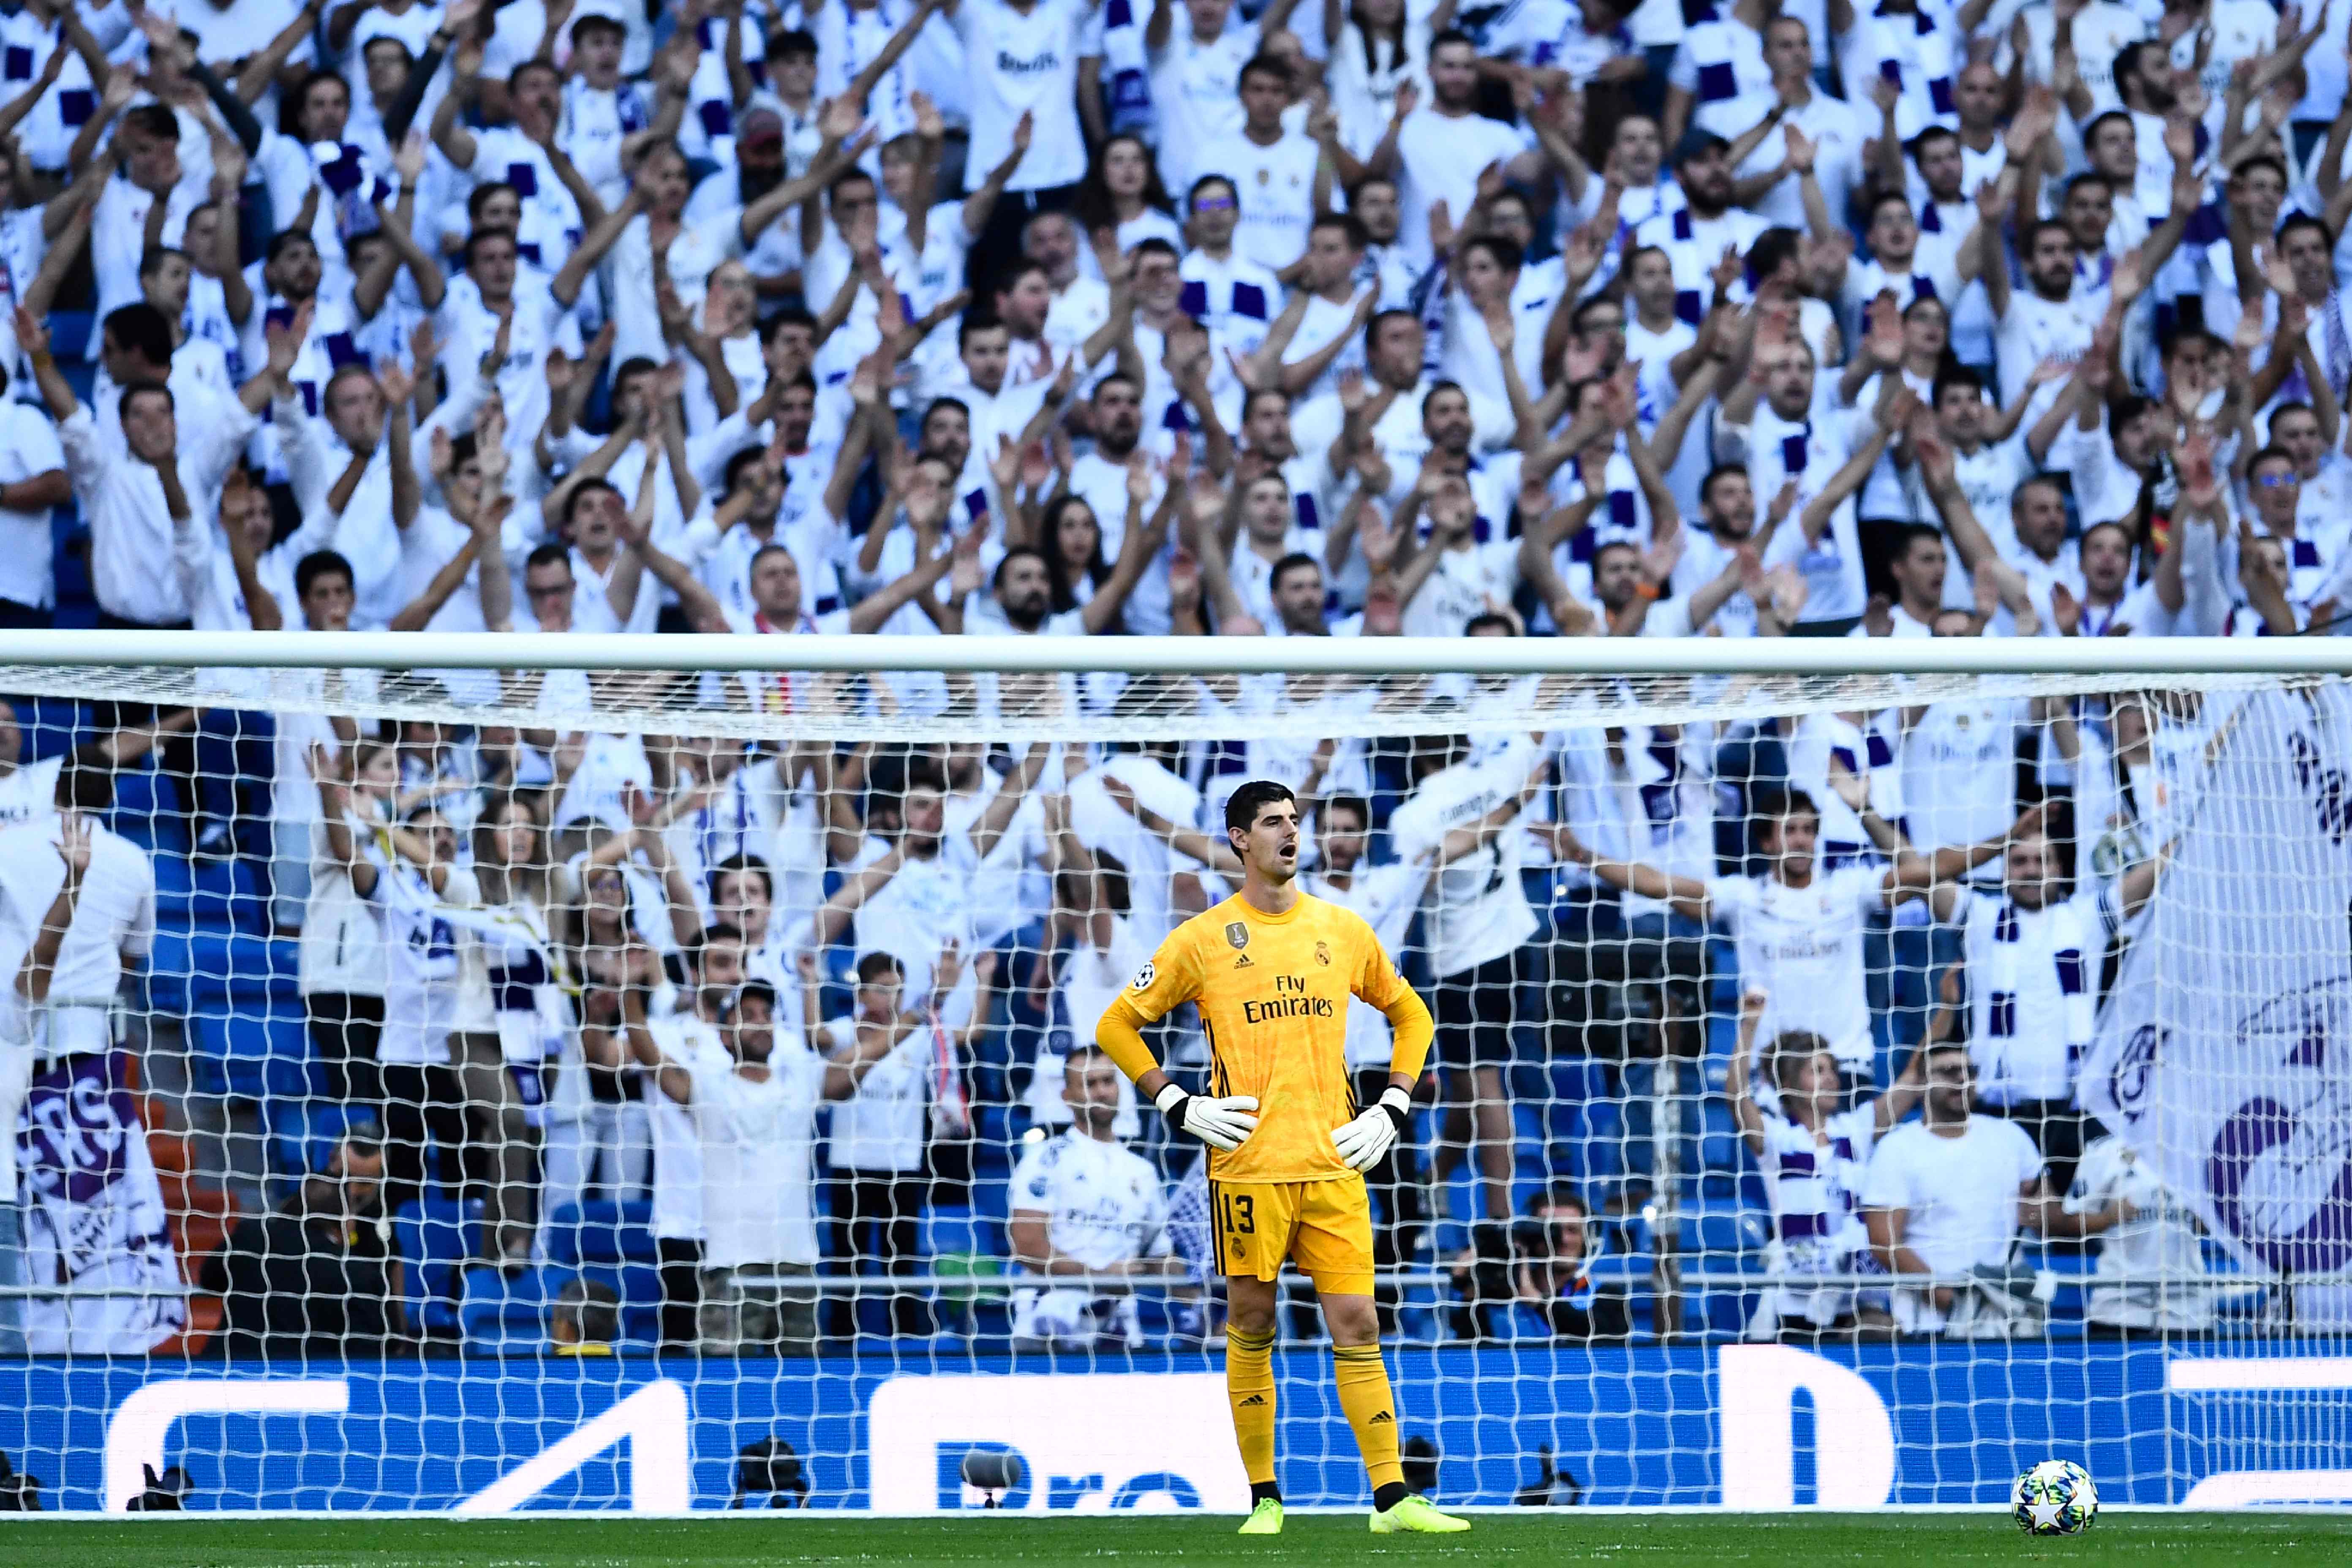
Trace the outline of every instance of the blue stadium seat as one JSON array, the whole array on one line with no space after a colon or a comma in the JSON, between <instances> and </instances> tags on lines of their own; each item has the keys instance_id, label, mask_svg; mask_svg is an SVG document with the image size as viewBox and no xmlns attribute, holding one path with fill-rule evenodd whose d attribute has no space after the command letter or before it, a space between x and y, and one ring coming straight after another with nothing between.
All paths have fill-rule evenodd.
<instances>
[{"instance_id":1,"label":"blue stadium seat","mask_svg":"<svg viewBox=\"0 0 2352 1568\"><path fill-rule=\"evenodd\" d=\"M263 1100L265 1117L268 1124L273 1173L292 1182L320 1167L334 1147L354 1125L373 1125L373 1113L365 1108L347 1106L303 1095L274 1095Z\"/></svg>"},{"instance_id":2,"label":"blue stadium seat","mask_svg":"<svg viewBox=\"0 0 2352 1568\"><path fill-rule=\"evenodd\" d=\"M616 1266L588 1264L578 1268L583 1278L602 1282L613 1290L622 1304L622 1339L625 1343L649 1347L658 1343L660 1336L659 1313L663 1300L658 1268L646 1264Z\"/></svg>"},{"instance_id":3,"label":"blue stadium seat","mask_svg":"<svg viewBox=\"0 0 2352 1568\"><path fill-rule=\"evenodd\" d=\"M1769 1238L1766 1214L1737 1202L1686 1204L1678 1213L1678 1245L1685 1268L1712 1273L1749 1272L1759 1266L1762 1249ZM1734 1336L1741 1332L1753 1311L1755 1294L1736 1289L1696 1289L1685 1293L1683 1305L1685 1328Z\"/></svg>"},{"instance_id":4,"label":"blue stadium seat","mask_svg":"<svg viewBox=\"0 0 2352 1568\"><path fill-rule=\"evenodd\" d=\"M189 1049L202 1089L267 1101L278 1097L302 1098L320 1093L323 1087L311 1079L311 1049L303 1016L266 1003L257 1006L224 1005L215 997L187 1016Z\"/></svg>"},{"instance_id":5,"label":"blue stadium seat","mask_svg":"<svg viewBox=\"0 0 2352 1568\"><path fill-rule=\"evenodd\" d=\"M45 323L50 331L52 354L59 362L79 361L85 358L94 339L96 317L94 311L54 310L47 314Z\"/></svg>"},{"instance_id":6,"label":"blue stadium seat","mask_svg":"<svg viewBox=\"0 0 2352 1568\"><path fill-rule=\"evenodd\" d=\"M406 1266L403 1270L404 1292L409 1324L431 1336L450 1337L460 1331L457 1296L466 1262L480 1256L479 1233L481 1206L478 1201L462 1203L442 1198L422 1198L404 1203L394 1216L394 1246Z\"/></svg>"},{"instance_id":7,"label":"blue stadium seat","mask_svg":"<svg viewBox=\"0 0 2352 1568\"><path fill-rule=\"evenodd\" d=\"M548 1249L551 1262L568 1268L586 1264L656 1263L659 1254L650 1226L651 1202L639 1200L627 1203L593 1202L559 1205L550 1218Z\"/></svg>"},{"instance_id":8,"label":"blue stadium seat","mask_svg":"<svg viewBox=\"0 0 2352 1568\"><path fill-rule=\"evenodd\" d=\"M176 1013L208 1003L231 1002L241 1011L261 1012L264 1004L276 1001L298 1015L302 1011L299 987L299 947L294 941L215 929L187 930L160 929L149 968L149 986L156 1007Z\"/></svg>"},{"instance_id":9,"label":"blue stadium seat","mask_svg":"<svg viewBox=\"0 0 2352 1568\"><path fill-rule=\"evenodd\" d=\"M574 1272L569 1268L534 1268L509 1275L495 1268L479 1265L465 1269L458 1306L459 1325L469 1348L491 1351L526 1351L545 1345L549 1340L549 1308Z\"/></svg>"},{"instance_id":10,"label":"blue stadium seat","mask_svg":"<svg viewBox=\"0 0 2352 1568\"><path fill-rule=\"evenodd\" d=\"M174 786L151 765L124 768L114 774L115 802L110 824L114 831L157 856L168 853L184 855L189 852L185 821L178 813Z\"/></svg>"}]
</instances>

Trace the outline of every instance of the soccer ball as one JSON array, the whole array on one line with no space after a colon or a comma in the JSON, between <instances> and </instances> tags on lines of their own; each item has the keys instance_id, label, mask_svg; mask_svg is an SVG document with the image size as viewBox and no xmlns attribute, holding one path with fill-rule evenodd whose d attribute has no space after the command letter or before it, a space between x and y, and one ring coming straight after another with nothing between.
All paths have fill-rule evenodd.
<instances>
[{"instance_id":1,"label":"soccer ball","mask_svg":"<svg viewBox=\"0 0 2352 1568\"><path fill-rule=\"evenodd\" d=\"M2012 1488L2012 1516L2021 1530L2032 1536L2077 1535L2086 1531L2095 1520L2099 1504L2095 1484L2085 1468L2070 1460L2050 1459L2037 1463L2017 1479Z\"/></svg>"}]
</instances>

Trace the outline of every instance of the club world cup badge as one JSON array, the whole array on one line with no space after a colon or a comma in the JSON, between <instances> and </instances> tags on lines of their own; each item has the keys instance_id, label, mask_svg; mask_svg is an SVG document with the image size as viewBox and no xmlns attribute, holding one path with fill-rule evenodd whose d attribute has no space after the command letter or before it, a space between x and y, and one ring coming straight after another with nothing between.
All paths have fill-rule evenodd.
<instances>
[{"instance_id":1,"label":"club world cup badge","mask_svg":"<svg viewBox=\"0 0 2352 1568\"><path fill-rule=\"evenodd\" d=\"M1249 931L1244 922L1235 921L1227 924L1223 931L1230 946L1236 950L1245 949L1249 942Z\"/></svg>"},{"instance_id":2,"label":"club world cup badge","mask_svg":"<svg viewBox=\"0 0 2352 1568\"><path fill-rule=\"evenodd\" d=\"M1328 943L1318 940L1315 945L1315 957L1319 965L1328 966L1330 958Z\"/></svg>"}]
</instances>

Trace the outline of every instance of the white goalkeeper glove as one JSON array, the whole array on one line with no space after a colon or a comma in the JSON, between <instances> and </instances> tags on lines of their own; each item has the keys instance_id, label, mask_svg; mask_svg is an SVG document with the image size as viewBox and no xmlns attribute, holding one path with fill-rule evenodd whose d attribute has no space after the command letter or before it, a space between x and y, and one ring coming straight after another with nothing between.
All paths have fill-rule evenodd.
<instances>
[{"instance_id":1,"label":"white goalkeeper glove","mask_svg":"<svg viewBox=\"0 0 2352 1568\"><path fill-rule=\"evenodd\" d=\"M1190 1094L1171 1082L1161 1089L1154 1102L1177 1133L1188 1135L1226 1152L1238 1148L1256 1129L1258 1102L1255 1097L1240 1096L1221 1099Z\"/></svg>"},{"instance_id":2,"label":"white goalkeeper glove","mask_svg":"<svg viewBox=\"0 0 2352 1568\"><path fill-rule=\"evenodd\" d=\"M1377 1163L1409 1128L1411 1106L1409 1092L1391 1085L1378 1101L1348 1123L1333 1131L1332 1141L1344 1163L1355 1171L1363 1171Z\"/></svg>"}]
</instances>

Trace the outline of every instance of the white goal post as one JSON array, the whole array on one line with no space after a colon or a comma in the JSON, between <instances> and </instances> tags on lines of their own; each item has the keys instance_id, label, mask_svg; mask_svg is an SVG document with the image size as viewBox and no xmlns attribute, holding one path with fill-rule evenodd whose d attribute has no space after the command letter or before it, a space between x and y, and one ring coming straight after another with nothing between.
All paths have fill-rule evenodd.
<instances>
[{"instance_id":1,"label":"white goal post","mask_svg":"<svg viewBox=\"0 0 2352 1568\"><path fill-rule=\"evenodd\" d=\"M58 879L59 807L105 829L85 904L124 889L121 920L0 1017L0 1105L21 1186L0 1233L0 1451L58 1508L119 1510L142 1464L182 1467L193 1507L480 1511L805 1506L933 1513L990 1500L1042 1513L1244 1504L1223 1395L1215 1227L1199 1153L1087 1065L1093 1021L1176 924L1224 898L1223 802L1255 775L1300 790L1309 889L1363 912L1438 1019L1411 1133L1370 1177L1381 1316L1413 1478L1444 1503L1754 1507L1991 1504L2037 1459L2078 1458L2115 1505L2352 1500L2352 639L726 637L0 630L0 688L16 704L0 770L0 975L21 973ZM1305 1280L1293 1277L1277 1358L1285 1493L1303 1505L1354 1503L1362 1489ZM1199 1087L1211 1047L1185 1011L1150 1037L1177 1079ZM1349 1032L1349 1068L1377 1094L1388 1047L1379 1021Z\"/></svg>"}]
</instances>

